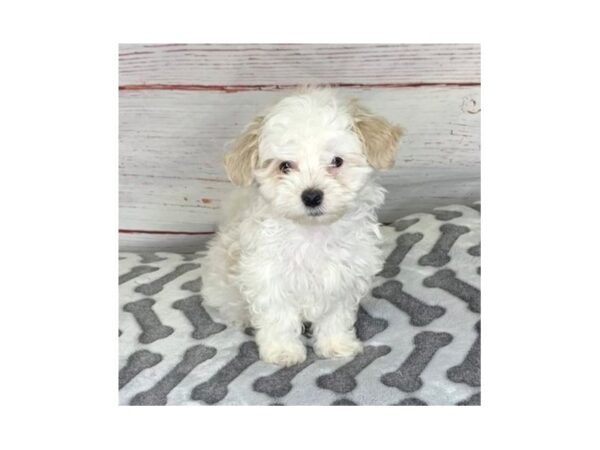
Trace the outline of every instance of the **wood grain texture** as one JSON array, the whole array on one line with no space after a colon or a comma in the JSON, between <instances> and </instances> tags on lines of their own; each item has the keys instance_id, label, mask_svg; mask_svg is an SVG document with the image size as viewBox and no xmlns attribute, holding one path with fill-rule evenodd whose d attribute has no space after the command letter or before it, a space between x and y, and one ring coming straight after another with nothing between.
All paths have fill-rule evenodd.
<instances>
[{"instance_id":1,"label":"wood grain texture","mask_svg":"<svg viewBox=\"0 0 600 450\"><path fill-rule=\"evenodd\" d=\"M233 187L225 177L222 161L226 145L262 109L290 92L290 88L299 84L330 84L338 87L343 95L358 98L376 112L403 126L408 131L402 143L395 168L381 175L381 182L390 190L379 218L385 223L402 215L452 203L470 202L479 199L480 49L478 44L337 45L329 44L245 44L241 45L201 44L122 44L119 50L120 146L120 246L126 250L163 250L192 251L203 246L214 229L221 202Z\"/></svg>"},{"instance_id":2,"label":"wood grain texture","mask_svg":"<svg viewBox=\"0 0 600 450\"><path fill-rule=\"evenodd\" d=\"M142 252L147 251L161 251L183 253L192 253L197 251L206 249L206 242L214 235L198 235L194 236L186 235L157 234L137 233L120 233L119 238L119 249L122 251Z\"/></svg>"},{"instance_id":3,"label":"wood grain texture","mask_svg":"<svg viewBox=\"0 0 600 450\"><path fill-rule=\"evenodd\" d=\"M342 44L256 44L234 45L206 44L149 44L145 45L121 44L119 53L120 83L121 88L188 89L218 89L224 92L236 92L241 89L253 87L272 88L280 85L287 86L306 83L327 83L356 86L361 85L397 86L427 84L478 84L480 80L480 46L476 44L362 44L358 45Z\"/></svg>"},{"instance_id":4,"label":"wood grain texture","mask_svg":"<svg viewBox=\"0 0 600 450\"><path fill-rule=\"evenodd\" d=\"M126 230L153 230L193 232L213 232L221 201L232 188L225 175L222 162L227 142L234 138L249 121L264 108L289 92L245 91L227 94L203 91L149 91L120 91L120 228ZM402 215L454 202L472 201L479 198L479 150L480 110L479 87L420 87L397 89L366 88L341 90L341 95L359 98L369 108L406 128L406 135L401 144L396 166L393 170L381 174L381 183L389 189L386 204L380 214L381 221L390 221ZM122 245L134 244L132 233L122 235ZM205 235L187 239L196 243L205 240Z\"/></svg>"}]
</instances>

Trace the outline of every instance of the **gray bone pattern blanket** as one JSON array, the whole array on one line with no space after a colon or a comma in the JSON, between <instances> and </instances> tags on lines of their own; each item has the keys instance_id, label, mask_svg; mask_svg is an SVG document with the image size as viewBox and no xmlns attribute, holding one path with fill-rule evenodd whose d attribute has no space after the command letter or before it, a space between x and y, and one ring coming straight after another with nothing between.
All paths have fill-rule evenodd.
<instances>
[{"instance_id":1,"label":"gray bone pattern blanket","mask_svg":"<svg viewBox=\"0 0 600 450\"><path fill-rule=\"evenodd\" d=\"M318 359L312 351L309 332L304 335L309 351L307 361L297 366L282 368L260 361L251 330L239 330L225 326L216 311L204 307L200 291L202 281L198 273L203 254L147 253L120 253L119 302L119 400L124 405L480 405L480 228L479 204L469 206L454 205L405 217L383 228L387 259L368 296L361 304L356 325L357 335L365 344L364 352L353 359Z\"/></svg>"}]
</instances>

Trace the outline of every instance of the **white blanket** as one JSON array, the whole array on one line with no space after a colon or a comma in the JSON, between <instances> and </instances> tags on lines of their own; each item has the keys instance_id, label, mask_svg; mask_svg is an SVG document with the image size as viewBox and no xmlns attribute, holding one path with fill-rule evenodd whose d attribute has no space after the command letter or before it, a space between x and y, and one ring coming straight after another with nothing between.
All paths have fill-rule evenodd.
<instances>
[{"instance_id":1,"label":"white blanket","mask_svg":"<svg viewBox=\"0 0 600 450\"><path fill-rule=\"evenodd\" d=\"M446 405L479 405L480 401L480 216L477 204L472 206L448 206L429 213L414 214L383 227L387 258L383 270L375 280L371 294L362 302L356 327L358 336L365 344L365 351L353 359L317 359L310 349L309 332L305 337L309 352L309 359L301 365L282 369L259 360L251 330L242 331L226 327L216 311L205 309L200 295L201 281L198 272L203 254L152 253L148 254L120 253L120 317L119 336L120 348L119 397L123 405Z\"/></svg>"}]
</instances>

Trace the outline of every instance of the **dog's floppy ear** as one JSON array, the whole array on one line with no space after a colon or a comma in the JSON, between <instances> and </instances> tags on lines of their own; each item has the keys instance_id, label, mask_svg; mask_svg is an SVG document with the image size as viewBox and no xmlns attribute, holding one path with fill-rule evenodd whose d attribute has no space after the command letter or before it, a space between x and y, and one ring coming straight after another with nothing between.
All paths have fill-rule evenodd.
<instances>
[{"instance_id":1,"label":"dog's floppy ear","mask_svg":"<svg viewBox=\"0 0 600 450\"><path fill-rule=\"evenodd\" d=\"M396 148L403 133L402 128L396 125L393 125L383 118L375 115L355 101L350 102L350 112L354 121L354 128L362 143L369 164L378 170L389 169L394 166L395 160Z\"/></svg>"},{"instance_id":2,"label":"dog's floppy ear","mask_svg":"<svg viewBox=\"0 0 600 450\"><path fill-rule=\"evenodd\" d=\"M260 116L254 119L244 130L240 136L233 142L231 149L225 156L225 166L228 177L235 184L242 186L248 186L252 183L253 177L253 172L257 165L258 159L258 140L264 117Z\"/></svg>"}]
</instances>

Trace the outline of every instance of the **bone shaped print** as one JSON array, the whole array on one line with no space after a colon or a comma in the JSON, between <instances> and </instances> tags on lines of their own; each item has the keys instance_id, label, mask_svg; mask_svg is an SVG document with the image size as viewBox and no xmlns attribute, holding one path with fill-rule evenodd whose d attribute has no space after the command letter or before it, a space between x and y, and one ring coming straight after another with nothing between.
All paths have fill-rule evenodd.
<instances>
[{"instance_id":1,"label":"bone shaped print","mask_svg":"<svg viewBox=\"0 0 600 450\"><path fill-rule=\"evenodd\" d=\"M471 386L477 387L480 386L480 351L481 335L480 322L478 322L475 327L478 334L477 338L467 354L464 360L460 365L452 367L447 371L447 375L450 380L457 383L465 383Z\"/></svg>"},{"instance_id":2,"label":"bone shaped print","mask_svg":"<svg viewBox=\"0 0 600 450\"><path fill-rule=\"evenodd\" d=\"M393 224L394 227L396 231L404 231L416 223L421 219L418 218L415 218L411 219L404 219L396 220Z\"/></svg>"},{"instance_id":3,"label":"bone shaped print","mask_svg":"<svg viewBox=\"0 0 600 450\"><path fill-rule=\"evenodd\" d=\"M462 213L458 211L445 210L437 209L439 210L434 210L430 213L439 221L448 221L462 216L463 214Z\"/></svg>"},{"instance_id":4,"label":"bone shaped print","mask_svg":"<svg viewBox=\"0 0 600 450\"><path fill-rule=\"evenodd\" d=\"M449 269L443 269L428 277L423 280L423 283L426 287L439 288L464 301L467 303L470 310L476 313L480 313L480 290L457 278L455 272Z\"/></svg>"},{"instance_id":5,"label":"bone shaped print","mask_svg":"<svg viewBox=\"0 0 600 450\"><path fill-rule=\"evenodd\" d=\"M400 272L400 265L408 253L416 243L423 239L423 233L405 233L397 237L396 243L397 245L385 260L383 270L377 275L387 278L392 278Z\"/></svg>"},{"instance_id":6,"label":"bone shaped print","mask_svg":"<svg viewBox=\"0 0 600 450\"><path fill-rule=\"evenodd\" d=\"M356 406L357 404L351 400L344 398L336 400L330 405L335 406Z\"/></svg>"},{"instance_id":7,"label":"bone shaped print","mask_svg":"<svg viewBox=\"0 0 600 450\"><path fill-rule=\"evenodd\" d=\"M412 397L410 398L403 399L403 400L396 404L396 406L427 406L427 403L417 398Z\"/></svg>"},{"instance_id":8,"label":"bone shaped print","mask_svg":"<svg viewBox=\"0 0 600 450\"><path fill-rule=\"evenodd\" d=\"M361 354L357 355L353 360L339 368L330 374L320 376L317 380L317 385L321 388L330 390L337 393L344 394L353 390L357 384L355 377L370 364L376 359L389 353L391 350L390 346L383 345L381 346L366 346Z\"/></svg>"},{"instance_id":9,"label":"bone shaped print","mask_svg":"<svg viewBox=\"0 0 600 450\"><path fill-rule=\"evenodd\" d=\"M159 268L150 266L137 266L132 268L129 272L119 276L119 285L123 284L141 275L153 272L159 270Z\"/></svg>"},{"instance_id":10,"label":"bone shaped print","mask_svg":"<svg viewBox=\"0 0 600 450\"><path fill-rule=\"evenodd\" d=\"M452 336L448 333L440 333L428 331L424 331L416 335L413 340L415 347L402 364L396 371L384 374L381 379L382 383L388 386L397 388L404 392L414 392L421 388L423 383L420 375L427 366L439 349L449 344L452 340Z\"/></svg>"},{"instance_id":11,"label":"bone shaped print","mask_svg":"<svg viewBox=\"0 0 600 450\"><path fill-rule=\"evenodd\" d=\"M215 404L227 396L229 384L251 365L255 363L259 358L258 349L254 341L247 341L240 346L238 354L215 374L210 380L195 387L192 392L192 399L204 401L207 404Z\"/></svg>"},{"instance_id":12,"label":"bone shaped print","mask_svg":"<svg viewBox=\"0 0 600 450\"><path fill-rule=\"evenodd\" d=\"M138 254L141 257L140 262L143 264L162 261L167 259L168 258L158 256L154 253L150 252L143 252Z\"/></svg>"},{"instance_id":13,"label":"bone shaped print","mask_svg":"<svg viewBox=\"0 0 600 450\"><path fill-rule=\"evenodd\" d=\"M481 244L477 244L476 246L470 247L467 251L468 254L473 256L480 257L481 257ZM481 267L478 267L477 270L477 274L480 275L481 273Z\"/></svg>"},{"instance_id":14,"label":"bone shaped print","mask_svg":"<svg viewBox=\"0 0 600 450\"><path fill-rule=\"evenodd\" d=\"M200 345L196 345L186 350L181 361L149 390L136 394L132 399L130 405L166 405L169 392L176 386L197 366L203 362L213 357L216 353L216 349Z\"/></svg>"},{"instance_id":15,"label":"bone shaped print","mask_svg":"<svg viewBox=\"0 0 600 450\"><path fill-rule=\"evenodd\" d=\"M220 332L227 328L223 324L214 322L201 303L201 295L195 295L177 301L172 304L172 308L182 311L186 317L194 327L195 329L191 336L195 339L203 339Z\"/></svg>"},{"instance_id":16,"label":"bone shaped print","mask_svg":"<svg viewBox=\"0 0 600 450\"><path fill-rule=\"evenodd\" d=\"M141 293L148 296L157 294L161 291L166 284L172 281L182 275L192 270L199 268L200 264L189 263L185 263L178 266L171 272L149 283L143 284L136 287L135 292Z\"/></svg>"},{"instance_id":17,"label":"bone shaped print","mask_svg":"<svg viewBox=\"0 0 600 450\"><path fill-rule=\"evenodd\" d=\"M264 393L275 398L283 397L291 391L292 387L292 379L307 367L315 362L317 358L312 348L308 346L307 359L303 362L293 366L283 368L268 376L258 378L253 385L253 389L257 392Z\"/></svg>"},{"instance_id":18,"label":"bone shaped print","mask_svg":"<svg viewBox=\"0 0 600 450\"><path fill-rule=\"evenodd\" d=\"M203 256L202 254L196 253L192 253L183 255L182 256L183 261L193 261Z\"/></svg>"},{"instance_id":19,"label":"bone shaped print","mask_svg":"<svg viewBox=\"0 0 600 450\"><path fill-rule=\"evenodd\" d=\"M451 224L445 224L440 227L441 235L434 245L430 253L421 257L418 261L420 265L425 266L441 267L450 261L449 252L456 241L460 236L469 232L470 230L468 227Z\"/></svg>"},{"instance_id":20,"label":"bone shaped print","mask_svg":"<svg viewBox=\"0 0 600 450\"><path fill-rule=\"evenodd\" d=\"M445 314L446 309L440 306L431 306L414 297L403 291L403 284L395 280L390 280L372 290L372 297L386 299L393 305L405 313L410 316L410 324L416 326L425 326Z\"/></svg>"},{"instance_id":21,"label":"bone shaped print","mask_svg":"<svg viewBox=\"0 0 600 450\"><path fill-rule=\"evenodd\" d=\"M166 337L172 334L174 331L173 327L163 325L158 317L151 307L155 304L155 300L149 298L145 298L137 301L125 304L123 310L132 314L142 329L142 333L138 339L140 343L147 344Z\"/></svg>"},{"instance_id":22,"label":"bone shaped print","mask_svg":"<svg viewBox=\"0 0 600 450\"><path fill-rule=\"evenodd\" d=\"M481 255L481 244L478 244L478 245L471 247L467 250L468 254L472 255L473 256L480 257Z\"/></svg>"},{"instance_id":23,"label":"bone shaped print","mask_svg":"<svg viewBox=\"0 0 600 450\"><path fill-rule=\"evenodd\" d=\"M356 334L359 340L363 341L367 341L387 328L389 324L386 320L372 317L362 306L359 306L356 323L355 324Z\"/></svg>"},{"instance_id":24,"label":"bone shaped print","mask_svg":"<svg viewBox=\"0 0 600 450\"><path fill-rule=\"evenodd\" d=\"M199 293L201 291L202 285L202 279L203 278L199 277L194 280L191 280L186 282L181 285L181 289L190 291L195 293Z\"/></svg>"},{"instance_id":25,"label":"bone shaped print","mask_svg":"<svg viewBox=\"0 0 600 450\"><path fill-rule=\"evenodd\" d=\"M137 351L130 355L125 366L119 371L119 390L123 387L145 369L155 366L162 360L161 354L153 353L145 349Z\"/></svg>"},{"instance_id":26,"label":"bone shaped print","mask_svg":"<svg viewBox=\"0 0 600 450\"><path fill-rule=\"evenodd\" d=\"M479 392L475 394L474 394L470 397L469 398L459 402L455 405L462 406L477 406L481 405L481 393Z\"/></svg>"}]
</instances>

